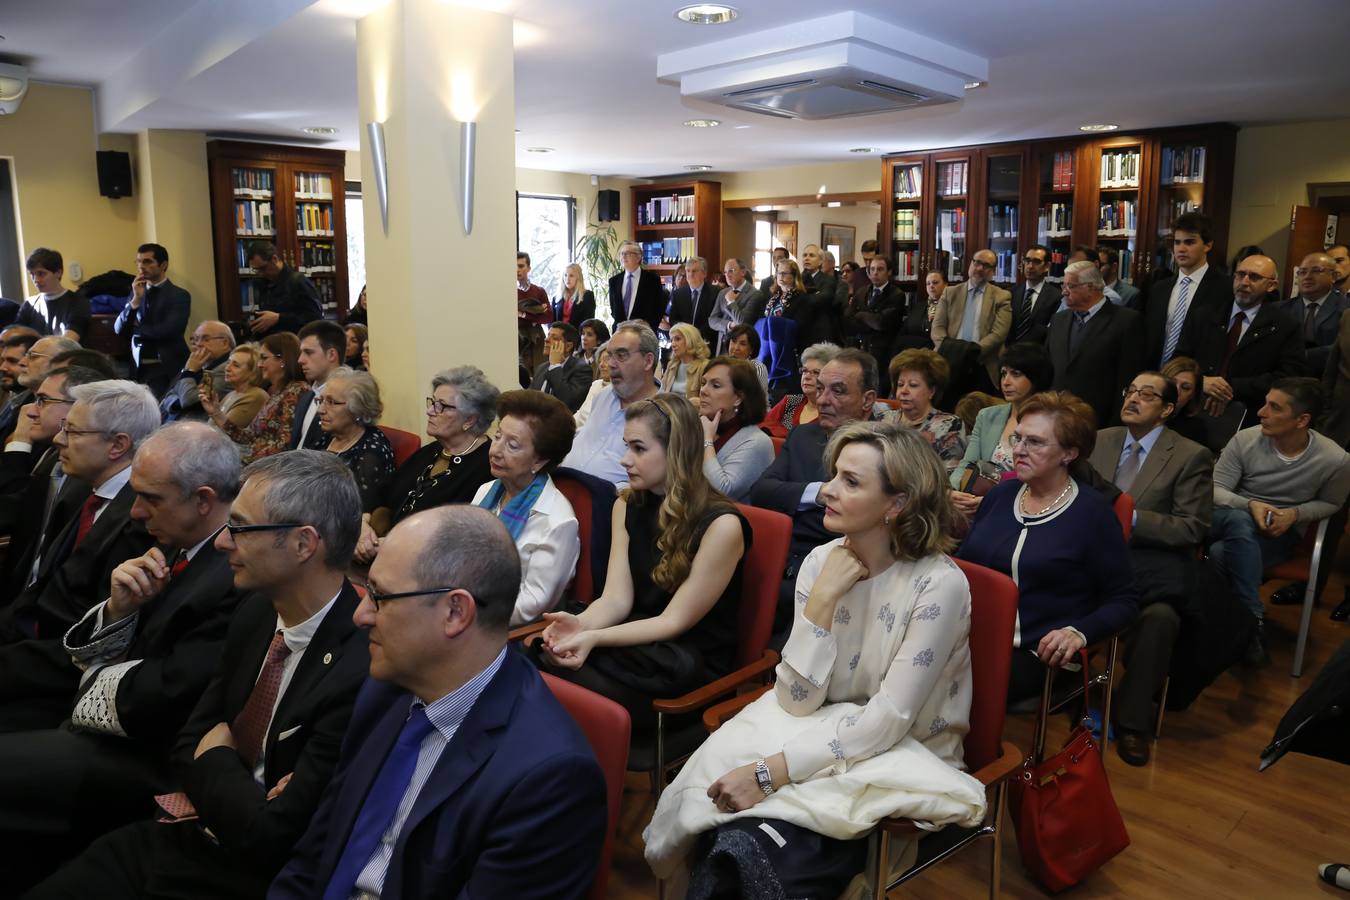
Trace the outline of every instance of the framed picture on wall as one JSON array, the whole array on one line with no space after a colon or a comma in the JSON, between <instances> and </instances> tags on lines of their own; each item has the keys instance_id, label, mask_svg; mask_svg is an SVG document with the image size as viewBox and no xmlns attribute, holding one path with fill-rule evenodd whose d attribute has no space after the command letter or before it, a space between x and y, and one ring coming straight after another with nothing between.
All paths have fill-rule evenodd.
<instances>
[{"instance_id":1,"label":"framed picture on wall","mask_svg":"<svg viewBox=\"0 0 1350 900\"><path fill-rule=\"evenodd\" d=\"M825 250L833 253L837 265L854 259L856 235L856 228L852 226L827 224L821 224L821 247Z\"/></svg>"},{"instance_id":2,"label":"framed picture on wall","mask_svg":"<svg viewBox=\"0 0 1350 900\"><path fill-rule=\"evenodd\" d=\"M774 222L773 227L773 243L775 247L781 246L788 250L789 256L795 259L797 255L798 222L794 221L786 221L784 222Z\"/></svg>"}]
</instances>

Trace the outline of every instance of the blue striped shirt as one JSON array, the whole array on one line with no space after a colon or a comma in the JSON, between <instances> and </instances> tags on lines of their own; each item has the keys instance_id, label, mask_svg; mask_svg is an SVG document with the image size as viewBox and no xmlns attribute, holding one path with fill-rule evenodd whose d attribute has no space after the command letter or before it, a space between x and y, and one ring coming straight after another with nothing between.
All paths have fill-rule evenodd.
<instances>
[{"instance_id":1,"label":"blue striped shirt","mask_svg":"<svg viewBox=\"0 0 1350 900\"><path fill-rule=\"evenodd\" d=\"M441 756L483 691L502 665L508 649L504 647L497 657L480 673L455 691L428 705L419 699L410 706L425 705L427 718L434 727L421 743L414 773L392 821L370 859L355 882L353 896L375 898L381 895L396 842L420 792L430 777Z\"/></svg>"}]
</instances>

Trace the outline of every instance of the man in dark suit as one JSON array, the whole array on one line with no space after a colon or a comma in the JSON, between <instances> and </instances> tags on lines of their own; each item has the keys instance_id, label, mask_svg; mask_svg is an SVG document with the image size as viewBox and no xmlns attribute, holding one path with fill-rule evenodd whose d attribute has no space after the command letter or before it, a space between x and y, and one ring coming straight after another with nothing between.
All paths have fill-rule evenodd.
<instances>
[{"instance_id":1,"label":"man in dark suit","mask_svg":"<svg viewBox=\"0 0 1350 900\"><path fill-rule=\"evenodd\" d=\"M331 779L356 695L369 666L366 636L351 622L359 597L344 575L359 534L361 502L349 468L332 454L300 450L274 455L251 464L215 547L227 556L237 592L250 593L234 613L212 678L178 738L174 752L180 793L155 798L171 821L143 820L105 835L28 895L37 898L85 896L94 884L100 897L261 897L312 820L321 795Z\"/></svg>"},{"instance_id":2,"label":"man in dark suit","mask_svg":"<svg viewBox=\"0 0 1350 900\"><path fill-rule=\"evenodd\" d=\"M716 347L717 333L709 324L709 317L715 308L718 290L707 282L707 261L700 257L695 257L686 263L687 284L674 290L671 296L669 320L670 326L686 321L696 327L711 350Z\"/></svg>"},{"instance_id":3,"label":"man in dark suit","mask_svg":"<svg viewBox=\"0 0 1350 900\"><path fill-rule=\"evenodd\" d=\"M730 258L725 261L723 272L727 284L718 294L713 311L709 318L709 325L717 335L718 343L713 345L714 354L721 355L726 349L726 333L737 325L752 324L762 317L767 298L752 282L749 271L739 258Z\"/></svg>"},{"instance_id":4,"label":"man in dark suit","mask_svg":"<svg viewBox=\"0 0 1350 900\"><path fill-rule=\"evenodd\" d=\"M1023 280L1013 286L1011 299L1012 321L1007 340L1008 344L1023 342L1044 343L1051 319L1059 309L1061 298L1061 287L1047 279L1050 269L1050 251L1046 246L1038 244L1029 248L1022 260Z\"/></svg>"},{"instance_id":5,"label":"man in dark suit","mask_svg":"<svg viewBox=\"0 0 1350 900\"><path fill-rule=\"evenodd\" d=\"M581 268L577 263L567 265L564 276L564 289L562 295L552 301L553 320L566 322L578 330L583 322L596 316L596 301L593 292L582 289L583 280Z\"/></svg>"},{"instance_id":6,"label":"man in dark suit","mask_svg":"<svg viewBox=\"0 0 1350 900\"><path fill-rule=\"evenodd\" d=\"M1211 307L1226 309L1232 302L1232 290L1227 274L1209 264L1208 254L1213 244L1212 222L1201 213L1185 213L1172 224L1172 252L1177 275L1154 282L1144 306L1144 335L1146 343L1145 361L1161 368L1173 357L1179 355L1176 345L1184 329L1201 309Z\"/></svg>"},{"instance_id":7,"label":"man in dark suit","mask_svg":"<svg viewBox=\"0 0 1350 900\"><path fill-rule=\"evenodd\" d=\"M642 268L642 251L640 245L631 241L620 243L619 252L622 269L609 279L609 299L613 321L617 323L632 319L640 319L647 322L654 332L658 330L661 321L665 314L668 298L659 276Z\"/></svg>"},{"instance_id":8,"label":"man in dark suit","mask_svg":"<svg viewBox=\"0 0 1350 900\"><path fill-rule=\"evenodd\" d=\"M855 291L843 315L842 326L846 341L851 341L871 354L878 372L888 372L889 352L906 305L905 293L892 281L889 259L882 255L875 255L868 265L869 284L866 288Z\"/></svg>"},{"instance_id":9,"label":"man in dark suit","mask_svg":"<svg viewBox=\"0 0 1350 900\"><path fill-rule=\"evenodd\" d=\"M131 513L159 542L143 555L123 562L112 573L110 595L65 634L5 647L0 653L22 653L27 661L0 685L0 728L21 705L35 722L44 711L52 717L44 729L0 736L0 838L11 851L7 873L11 886L24 886L47 873L64 856L110 828L147 815L151 795L170 788L162 781L173 742L210 680L237 600L228 559L210 543L226 522L239 479L238 449L222 432L203 423L175 423L149 436L136 454L130 482L138 497Z\"/></svg>"},{"instance_id":10,"label":"man in dark suit","mask_svg":"<svg viewBox=\"0 0 1350 900\"><path fill-rule=\"evenodd\" d=\"M1299 294L1291 299L1276 302L1275 307L1290 317L1298 326L1303 339L1308 368L1312 374L1320 375L1325 367L1338 331L1341 315L1347 307L1347 300L1343 293L1335 288L1337 265L1329 253L1315 253L1306 255L1295 271Z\"/></svg>"},{"instance_id":11,"label":"man in dark suit","mask_svg":"<svg viewBox=\"0 0 1350 900\"><path fill-rule=\"evenodd\" d=\"M771 252L770 273L759 283L759 290L767 297L775 283L777 267L779 263L790 258L790 254L787 248L780 245L772 248Z\"/></svg>"},{"instance_id":12,"label":"man in dark suit","mask_svg":"<svg viewBox=\"0 0 1350 900\"><path fill-rule=\"evenodd\" d=\"M6 298L0 298L0 331L8 327L16 321L19 312L21 308L21 304L17 301Z\"/></svg>"},{"instance_id":13,"label":"man in dark suit","mask_svg":"<svg viewBox=\"0 0 1350 900\"><path fill-rule=\"evenodd\" d=\"M1063 285L1065 309L1053 316L1047 338L1047 346L1055 373L1053 388L1072 392L1093 407L1099 426L1114 421L1118 412L1120 392L1134 374L1143 368L1142 323L1137 312L1109 302L1105 297L1103 279L1094 261L1079 261L1066 267Z\"/></svg>"},{"instance_id":14,"label":"man in dark suit","mask_svg":"<svg viewBox=\"0 0 1350 900\"><path fill-rule=\"evenodd\" d=\"M774 627L774 645L781 647L790 629L797 570L804 557L816 547L837 536L825 530L823 523L823 503L818 494L827 477L822 459L823 451L830 436L840 426L869 419L877 396L879 377L875 359L866 351L856 348L844 348L822 369L818 379L818 420L793 429L777 457L750 491L750 500L755 505L789 515L794 520L788 564L784 573ZM879 256L873 259L874 264L883 259Z\"/></svg>"},{"instance_id":15,"label":"man in dark suit","mask_svg":"<svg viewBox=\"0 0 1350 900\"><path fill-rule=\"evenodd\" d=\"M260 278L261 289L258 302L248 323L248 328L257 339L285 331L298 333L305 324L323 317L322 305L318 291L312 281L288 266L278 255L276 246L272 242L260 241L250 245L248 251L248 264Z\"/></svg>"},{"instance_id":16,"label":"man in dark suit","mask_svg":"<svg viewBox=\"0 0 1350 900\"><path fill-rule=\"evenodd\" d=\"M16 426L23 405L31 401L33 395L20 384L25 356L29 349L41 336L32 329L22 326L12 326L0 346L0 385L4 391L7 400L0 407L0 441L7 439Z\"/></svg>"},{"instance_id":17,"label":"man in dark suit","mask_svg":"<svg viewBox=\"0 0 1350 900\"><path fill-rule=\"evenodd\" d=\"M152 539L129 514L136 494L129 484L131 462L140 443L159 426L159 406L147 387L123 380L107 380L72 388L73 401L54 440L66 479L44 531L32 543L33 551L13 572L8 605L0 614L0 645L60 635L79 620L91 606L105 598L111 570L125 560L145 553ZM0 655L0 684L7 679L5 658Z\"/></svg>"},{"instance_id":18,"label":"man in dark suit","mask_svg":"<svg viewBox=\"0 0 1350 900\"><path fill-rule=\"evenodd\" d=\"M1257 423L1257 415L1272 384L1281 377L1303 375L1307 371L1301 329L1295 321L1266 300L1279 283L1275 264L1269 257L1258 255L1241 260L1234 275L1231 305L1205 307L1187 322L1177 346L1177 354L1194 358L1201 368L1205 409L1214 416L1222 415L1228 403L1236 399L1246 406L1243 428Z\"/></svg>"},{"instance_id":19,"label":"man in dark suit","mask_svg":"<svg viewBox=\"0 0 1350 900\"><path fill-rule=\"evenodd\" d=\"M410 516L391 531L370 571L370 594L357 609L356 622L371 635L371 678L361 690L337 772L296 853L267 893L274 900L365 895L420 900L447 897L585 897L594 875L606 828L605 782L590 746L530 663L506 647L507 627L521 577L514 544L498 519L475 507L444 507Z\"/></svg>"},{"instance_id":20,"label":"man in dark suit","mask_svg":"<svg viewBox=\"0 0 1350 900\"><path fill-rule=\"evenodd\" d=\"M287 449L326 449L329 437L322 431L318 416L319 405L318 398L322 396L329 375L342 364L346 347L346 334L341 326L329 320L320 320L306 324L298 334L300 345L299 365L310 387L298 398L291 426L291 434Z\"/></svg>"},{"instance_id":21,"label":"man in dark suit","mask_svg":"<svg viewBox=\"0 0 1350 900\"><path fill-rule=\"evenodd\" d=\"M1121 305L1137 310L1142 309L1142 293L1136 286L1120 279L1120 253L1115 247L1101 246L1095 249L1096 256L1105 284L1108 297L1113 291L1120 299Z\"/></svg>"},{"instance_id":22,"label":"man in dark suit","mask_svg":"<svg viewBox=\"0 0 1350 900\"><path fill-rule=\"evenodd\" d=\"M814 344L822 342L837 342L847 295L840 302L840 278L826 264L826 252L813 243L802 249L802 280L808 292L804 304L793 304L799 311L796 317L799 326L796 343L798 354Z\"/></svg>"},{"instance_id":23,"label":"man in dark suit","mask_svg":"<svg viewBox=\"0 0 1350 900\"><path fill-rule=\"evenodd\" d=\"M165 393L174 375L182 368L189 355L184 335L191 311L191 300L189 292L173 284L168 277L169 260L167 250L157 243L146 243L138 247L136 261L138 274L132 284L131 296L114 322L115 333L130 337L134 380L147 385L158 398Z\"/></svg>"},{"instance_id":24,"label":"man in dark suit","mask_svg":"<svg viewBox=\"0 0 1350 900\"><path fill-rule=\"evenodd\" d=\"M1119 416L1124 425L1100 430L1090 461L1097 473L1133 498L1135 509L1130 549L1142 610L1125 643L1126 674L1116 687L1115 721L1118 753L1126 763L1142 767L1150 757L1149 738L1154 717L1153 700L1168 674L1172 651L1182 624L1178 609L1187 603L1186 586L1196 583L1188 571L1194 565L1197 549L1210 527L1213 507L1213 457L1207 448L1186 439L1164 425L1177 405L1176 386L1159 372L1139 372L1127 386Z\"/></svg>"},{"instance_id":25,"label":"man in dark suit","mask_svg":"<svg viewBox=\"0 0 1350 900\"><path fill-rule=\"evenodd\" d=\"M580 339L577 330L569 323L559 321L550 324L546 348L549 357L534 372L530 388L552 394L560 399L574 413L579 409L590 389L593 380L591 366L574 354Z\"/></svg>"}]
</instances>

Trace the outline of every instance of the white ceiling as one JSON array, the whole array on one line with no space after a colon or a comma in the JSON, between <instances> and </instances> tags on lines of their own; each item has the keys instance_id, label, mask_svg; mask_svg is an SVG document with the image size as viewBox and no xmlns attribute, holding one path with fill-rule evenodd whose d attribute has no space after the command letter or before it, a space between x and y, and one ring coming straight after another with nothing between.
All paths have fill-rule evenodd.
<instances>
[{"instance_id":1,"label":"white ceiling","mask_svg":"<svg viewBox=\"0 0 1350 900\"><path fill-rule=\"evenodd\" d=\"M741 16L728 26L691 26L673 18L680 0L475 0L516 18L517 164L523 167L641 177L676 173L694 162L732 171L858 158L848 148L868 146L894 151L1075 133L1084 121L1111 121L1128 128L1216 121L1255 124L1350 115L1341 104L1350 73L1344 38L1350 31L1350 4L1344 0L1192 0L1188 2L1099 0L965 0L856 0L847 6L990 59L990 83L954 104L844 120L805 122L783 121L681 99L677 86L656 81L656 57L788 22L813 18L825 10L817 0L731 0ZM28 63L36 79L97 86L104 129L187 128L301 141L304 126L335 126L340 132L328 146L357 148L355 21L381 0L206 0L46 0L4 0L0 14L0 54ZM692 116L718 118L722 127L697 130L680 125ZM241 27L221 27L222 11L238 10ZM556 148L546 156L523 152L534 145ZM180 65L146 66L168 54ZM280 22L265 18L267 9L281 10Z\"/></svg>"}]
</instances>

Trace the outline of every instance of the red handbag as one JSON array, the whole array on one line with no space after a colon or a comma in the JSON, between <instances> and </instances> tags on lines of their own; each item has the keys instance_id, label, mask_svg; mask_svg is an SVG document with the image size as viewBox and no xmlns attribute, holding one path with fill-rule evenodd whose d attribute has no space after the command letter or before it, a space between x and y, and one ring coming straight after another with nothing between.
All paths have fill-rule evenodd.
<instances>
[{"instance_id":1,"label":"red handbag","mask_svg":"<svg viewBox=\"0 0 1350 900\"><path fill-rule=\"evenodd\" d=\"M1041 762L1028 757L1018 778L1010 782L1010 806L1023 865L1045 889L1055 893L1073 886L1129 846L1130 841L1120 813L1111 792L1097 740L1084 724L1075 726L1062 750ZM1080 654L1084 677L1085 699L1089 673L1087 652L1083 649Z\"/></svg>"}]
</instances>

